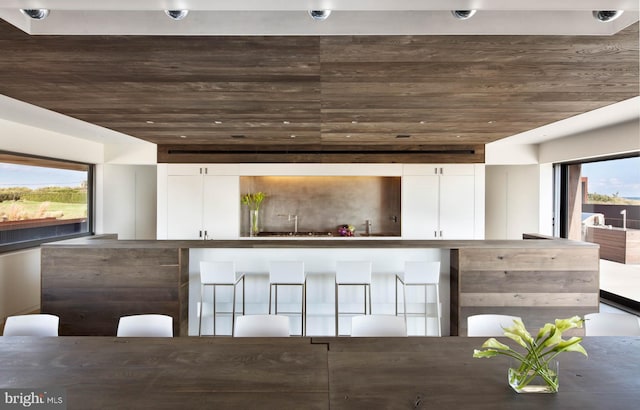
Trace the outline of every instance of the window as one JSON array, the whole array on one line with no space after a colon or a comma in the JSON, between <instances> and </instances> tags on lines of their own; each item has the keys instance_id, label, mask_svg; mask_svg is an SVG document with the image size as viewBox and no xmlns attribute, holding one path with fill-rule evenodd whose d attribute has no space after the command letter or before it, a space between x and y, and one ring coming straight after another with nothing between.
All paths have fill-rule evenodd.
<instances>
[{"instance_id":1,"label":"window","mask_svg":"<svg viewBox=\"0 0 640 410\"><path fill-rule=\"evenodd\" d=\"M602 159L566 164L559 164L558 176L560 189L560 223L557 233L562 237L577 240L587 240L587 226L604 226L608 228L619 228L640 229L640 156L636 155L624 158Z\"/></svg>"},{"instance_id":2,"label":"window","mask_svg":"<svg viewBox=\"0 0 640 410\"><path fill-rule=\"evenodd\" d=\"M39 157L26 156L0 151L0 250L5 251L31 247L50 240L68 238L90 234L92 230L92 187L93 169L92 165Z\"/></svg>"}]
</instances>

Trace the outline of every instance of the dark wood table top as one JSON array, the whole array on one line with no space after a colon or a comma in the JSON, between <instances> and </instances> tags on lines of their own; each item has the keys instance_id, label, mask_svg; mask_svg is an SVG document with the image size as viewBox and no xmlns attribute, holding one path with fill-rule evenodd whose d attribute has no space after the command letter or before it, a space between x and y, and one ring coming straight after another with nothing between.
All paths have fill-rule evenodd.
<instances>
[{"instance_id":1,"label":"dark wood table top","mask_svg":"<svg viewBox=\"0 0 640 410\"><path fill-rule=\"evenodd\" d=\"M486 359L472 358L474 348L479 348L487 338L448 337L442 338L413 338L313 338L315 343L328 343L330 404L330 409L563 409L637 409L640 402L640 337L630 338L597 337L585 338L582 343L589 355L588 359L579 353L563 353L558 357L560 363L559 390L558 394L517 394L507 383L508 358L503 356ZM499 339L512 346L512 341Z\"/></svg>"},{"instance_id":2,"label":"dark wood table top","mask_svg":"<svg viewBox=\"0 0 640 410\"><path fill-rule=\"evenodd\" d=\"M20 337L0 337L0 388L63 387L67 392L68 409L441 409L633 409L640 403L640 337L621 338L599 337L585 338L583 344L589 354L589 359L577 353L563 353L560 357L560 392L556 394L516 394L507 384L507 358L472 359L473 350L481 345L485 338L448 337L440 338L345 338L323 337L274 339L204 338L189 337L166 339L144 338L85 337L34 338Z\"/></svg>"},{"instance_id":3,"label":"dark wood table top","mask_svg":"<svg viewBox=\"0 0 640 410\"><path fill-rule=\"evenodd\" d=\"M48 338L0 337L0 388L31 388L62 387L66 389L68 409L173 409L328 409L328 378L326 346L310 344L308 339L296 338L278 339L182 338L125 338L84 336Z\"/></svg>"}]
</instances>

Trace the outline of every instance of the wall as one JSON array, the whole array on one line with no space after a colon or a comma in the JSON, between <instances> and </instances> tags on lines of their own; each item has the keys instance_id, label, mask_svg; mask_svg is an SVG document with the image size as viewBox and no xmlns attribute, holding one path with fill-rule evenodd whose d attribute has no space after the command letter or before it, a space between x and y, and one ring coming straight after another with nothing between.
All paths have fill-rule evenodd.
<instances>
[{"instance_id":1,"label":"wall","mask_svg":"<svg viewBox=\"0 0 640 410\"><path fill-rule=\"evenodd\" d=\"M145 165L120 165L104 164L96 166L97 182L96 200L97 204L96 233L117 233L120 239L156 239L156 167Z\"/></svg>"},{"instance_id":2,"label":"wall","mask_svg":"<svg viewBox=\"0 0 640 410\"><path fill-rule=\"evenodd\" d=\"M350 224L356 226L356 234L365 233L365 220L371 221L371 232L400 236L401 196L401 177L383 177L293 176L280 176L278 177L241 177L240 182L240 193L265 192L267 196L261 208L262 228L266 231L291 232L294 228L294 222L288 220L288 215L296 215L298 219L298 231L327 232L336 232L337 225ZM243 205L242 232L246 234L248 230L248 208Z\"/></svg>"},{"instance_id":3,"label":"wall","mask_svg":"<svg viewBox=\"0 0 640 410\"><path fill-rule=\"evenodd\" d=\"M486 191L486 214L487 222L485 232L485 239L521 239L524 232L538 233L540 226L539 204L538 199L540 195L539 188L540 168L536 165L522 165L520 166L486 166L486 173L487 186Z\"/></svg>"},{"instance_id":4,"label":"wall","mask_svg":"<svg viewBox=\"0 0 640 410\"><path fill-rule=\"evenodd\" d=\"M36 248L3 254L0 254L0 329L3 328L4 321L7 316L19 314L25 314L40 308L40 249Z\"/></svg>"}]
</instances>

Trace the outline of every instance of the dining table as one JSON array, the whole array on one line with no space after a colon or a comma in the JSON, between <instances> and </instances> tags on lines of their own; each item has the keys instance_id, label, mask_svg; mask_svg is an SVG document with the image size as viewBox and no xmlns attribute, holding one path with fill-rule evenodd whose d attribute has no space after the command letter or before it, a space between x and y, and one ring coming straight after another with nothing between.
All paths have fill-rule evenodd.
<instances>
[{"instance_id":1,"label":"dining table","mask_svg":"<svg viewBox=\"0 0 640 410\"><path fill-rule=\"evenodd\" d=\"M486 338L458 337L357 338L345 337L236 338L226 337L126 338L91 336L64 336L60 337L0 337L0 393L14 389L49 389L64 392L64 402L57 409L425 409L633 409L640 403L640 337L585 337L582 343L589 357L573 352L560 354L559 389L558 393L517 393L507 383L508 358L500 356L487 359L473 358L473 351L481 346Z\"/></svg>"}]
</instances>

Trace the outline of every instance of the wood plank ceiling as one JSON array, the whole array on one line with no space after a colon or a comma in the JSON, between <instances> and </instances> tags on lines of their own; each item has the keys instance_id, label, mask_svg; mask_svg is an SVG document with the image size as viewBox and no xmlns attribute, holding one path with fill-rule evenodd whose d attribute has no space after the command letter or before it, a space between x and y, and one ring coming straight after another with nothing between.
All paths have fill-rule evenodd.
<instances>
[{"instance_id":1,"label":"wood plank ceiling","mask_svg":"<svg viewBox=\"0 0 640 410\"><path fill-rule=\"evenodd\" d=\"M435 159L450 162L483 162L484 144L639 95L638 23L610 37L592 36L246 36L226 37L115 36L30 36L0 20L0 93L5 95L158 144L159 162L271 162L275 161L342 162L429 162Z\"/></svg>"}]
</instances>

